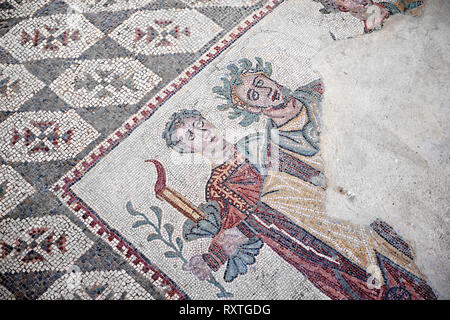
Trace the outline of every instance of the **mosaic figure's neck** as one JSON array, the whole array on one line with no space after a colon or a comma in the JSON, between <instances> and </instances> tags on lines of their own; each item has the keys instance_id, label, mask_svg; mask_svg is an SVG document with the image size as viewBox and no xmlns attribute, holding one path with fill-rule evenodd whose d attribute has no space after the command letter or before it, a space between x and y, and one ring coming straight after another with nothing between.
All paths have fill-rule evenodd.
<instances>
[{"instance_id":1,"label":"mosaic figure's neck","mask_svg":"<svg viewBox=\"0 0 450 320\"><path fill-rule=\"evenodd\" d=\"M303 106L302 103L293 97L286 103L285 107L277 109L272 109L263 111L263 114L270 118L276 125L278 127L283 125L298 115L302 109Z\"/></svg>"},{"instance_id":2,"label":"mosaic figure's neck","mask_svg":"<svg viewBox=\"0 0 450 320\"><path fill-rule=\"evenodd\" d=\"M224 163L233 157L234 154L236 150L235 146L231 143L225 140L223 140L223 142L220 147L216 149L211 152L205 153L204 151L203 156L210 161L212 169Z\"/></svg>"}]
</instances>

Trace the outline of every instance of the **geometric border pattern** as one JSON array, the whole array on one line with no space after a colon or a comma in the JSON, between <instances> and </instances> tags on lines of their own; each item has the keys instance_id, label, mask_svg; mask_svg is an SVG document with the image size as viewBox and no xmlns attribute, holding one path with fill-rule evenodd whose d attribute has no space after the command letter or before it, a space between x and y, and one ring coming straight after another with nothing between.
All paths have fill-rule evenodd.
<instances>
[{"instance_id":1,"label":"geometric border pattern","mask_svg":"<svg viewBox=\"0 0 450 320\"><path fill-rule=\"evenodd\" d=\"M95 2L87 0L83 0L81 4L76 0L65 0L65 1L73 12L93 13L109 11L115 11L135 9L139 8L144 7L155 1L153 0L127 0L125 5L124 0L113 3L109 0L95 0Z\"/></svg>"}]
</instances>

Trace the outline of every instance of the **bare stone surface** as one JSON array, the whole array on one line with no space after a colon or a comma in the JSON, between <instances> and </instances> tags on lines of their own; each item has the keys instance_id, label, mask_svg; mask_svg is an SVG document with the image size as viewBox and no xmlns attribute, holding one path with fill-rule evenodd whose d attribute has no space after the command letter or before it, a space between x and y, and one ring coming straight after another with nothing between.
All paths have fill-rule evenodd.
<instances>
[{"instance_id":1,"label":"bare stone surface","mask_svg":"<svg viewBox=\"0 0 450 320\"><path fill-rule=\"evenodd\" d=\"M314 68L323 76L325 87L325 98L323 106L325 127L322 144L329 181L327 211L331 215L365 224L378 217L392 225L415 248L417 264L428 278L440 299L450 299L449 230L448 205L449 201L448 162L449 128L448 124L450 99L448 87L450 59L448 55L450 27L448 21L450 7L448 1L430 1L423 18L392 17L382 30L359 38L340 41L322 51L313 61Z\"/></svg>"}]
</instances>

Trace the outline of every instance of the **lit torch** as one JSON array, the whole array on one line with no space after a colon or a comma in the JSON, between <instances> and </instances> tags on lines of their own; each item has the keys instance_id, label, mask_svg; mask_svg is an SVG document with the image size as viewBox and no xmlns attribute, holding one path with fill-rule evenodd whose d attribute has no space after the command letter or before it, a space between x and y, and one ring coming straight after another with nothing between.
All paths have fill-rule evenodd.
<instances>
[{"instance_id":1,"label":"lit torch","mask_svg":"<svg viewBox=\"0 0 450 320\"><path fill-rule=\"evenodd\" d=\"M144 162L150 162L154 164L156 168L157 172L157 180L154 188L155 194L158 199L163 200L167 202L182 214L186 217L194 222L204 218L205 216L202 210L201 210L194 205L183 196L179 193L166 186L166 174L165 170L163 166L159 161L155 160L147 160Z\"/></svg>"}]
</instances>

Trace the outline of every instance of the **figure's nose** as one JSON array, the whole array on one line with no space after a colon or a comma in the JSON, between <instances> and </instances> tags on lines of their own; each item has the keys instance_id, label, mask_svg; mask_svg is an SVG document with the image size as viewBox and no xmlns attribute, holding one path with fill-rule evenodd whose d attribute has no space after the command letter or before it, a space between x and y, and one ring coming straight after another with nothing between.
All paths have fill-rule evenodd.
<instances>
[{"instance_id":1,"label":"figure's nose","mask_svg":"<svg viewBox=\"0 0 450 320\"><path fill-rule=\"evenodd\" d=\"M209 138L211 134L209 130L205 129L198 129L198 132L201 136L202 140L205 140Z\"/></svg>"}]
</instances>

